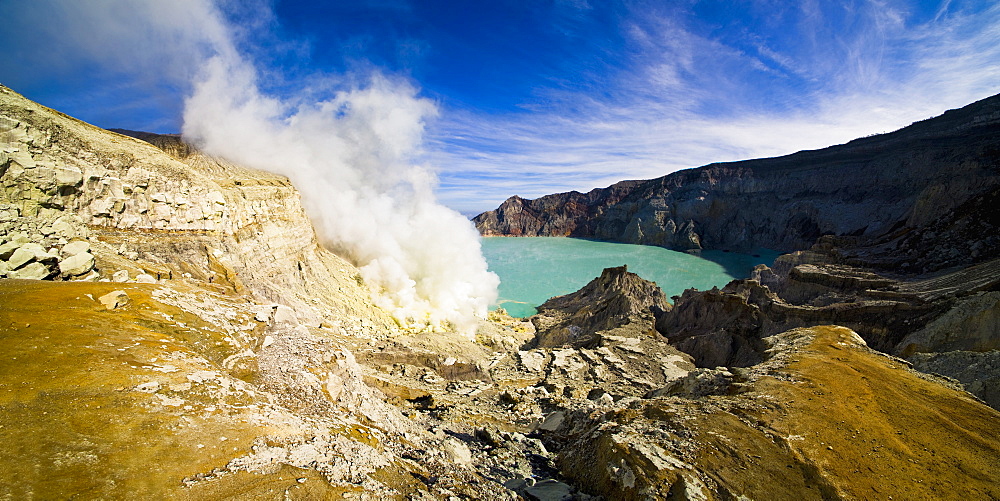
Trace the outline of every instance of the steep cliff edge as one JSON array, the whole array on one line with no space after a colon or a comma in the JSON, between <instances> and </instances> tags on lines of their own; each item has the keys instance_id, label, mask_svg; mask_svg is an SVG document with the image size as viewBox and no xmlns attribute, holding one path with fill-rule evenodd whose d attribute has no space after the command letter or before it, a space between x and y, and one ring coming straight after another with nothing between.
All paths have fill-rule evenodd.
<instances>
[{"instance_id":1,"label":"steep cliff edge","mask_svg":"<svg viewBox=\"0 0 1000 501\"><path fill-rule=\"evenodd\" d=\"M788 252L807 248L822 234L849 235L869 240L902 238L908 231L940 227L937 220L940 216L989 206L981 198L995 199L1000 185L1000 96L994 96L888 134L858 139L842 145L774 158L712 164L641 182L628 181L584 194L573 192L550 195L533 200L511 197L496 210L483 213L473 219L483 235L544 236L572 236L661 246L677 250L708 249L748 250L759 246ZM955 241L942 234L928 231L922 249L941 247L955 256L912 256L910 265L919 272L978 261L1000 250L1000 239L985 237L997 231L994 217L976 230L984 237L972 242Z\"/></svg>"},{"instance_id":2,"label":"steep cliff edge","mask_svg":"<svg viewBox=\"0 0 1000 501\"><path fill-rule=\"evenodd\" d=\"M656 323L697 314L699 298L687 298L672 310L654 285L620 269L610 269L582 291L549 302L552 321L533 326L495 311L475 342L455 333L400 333L358 280L357 269L320 247L286 179L200 155L172 136L146 135L157 147L84 124L0 89L0 298L0 499L108 498L193 499L721 499L996 498L1000 449L994 432L1000 415L942 379L918 375L893 358L871 351L857 334L841 326L798 329L748 343L755 358L727 368L709 368L655 332ZM945 336L952 324L987 332L991 325L993 273L980 267L905 284L823 263L836 257L818 250L786 257L791 270L770 282L820 303L854 286L916 302L943 297L963 302L965 313L941 317L932 329L909 338L913 345L967 346ZM715 292L731 303L761 305L787 317L761 318L763 330L746 327L732 334L760 337L798 321L785 310L812 312L806 308L764 304L773 297L748 281L747 287ZM684 335L691 340L711 331L710 319L698 319ZM580 344L563 336L578 329L590 337Z\"/></svg>"},{"instance_id":3,"label":"steep cliff edge","mask_svg":"<svg viewBox=\"0 0 1000 501\"><path fill-rule=\"evenodd\" d=\"M180 149L169 150L176 158L145 142L99 129L32 102L0 86L0 273L0 336L4 363L0 365L0 435L7 446L0 450L0 499L45 499L79 496L91 498L266 498L283 495L328 498L358 492L380 499L422 490L410 474L440 475L450 467L442 457L423 457L419 466L402 457L440 448L438 440L412 424L375 389L367 385L351 350L353 344L400 335L389 314L374 305L354 266L321 247L288 179ZM437 489L462 489L445 480ZM495 483L484 492L504 493ZM476 481L458 472L462 484Z\"/></svg>"},{"instance_id":4,"label":"steep cliff edge","mask_svg":"<svg viewBox=\"0 0 1000 501\"><path fill-rule=\"evenodd\" d=\"M303 320L318 324L323 317L366 318L369 325L362 328L360 321L345 328L373 331L373 322L389 332L396 326L390 317L367 301L348 299L368 295L353 276L358 272L350 264L320 246L295 188L282 176L252 170L190 150L174 137L162 136L160 143L172 156L146 142L99 129L32 102L6 88L0 87L0 220L0 231L6 242L19 238L40 244L44 249L61 248L72 240L87 240L96 259L97 276L110 279L117 272L125 272L132 278L144 273L158 279L187 278L248 292L264 303L283 303L296 309Z\"/></svg>"}]
</instances>

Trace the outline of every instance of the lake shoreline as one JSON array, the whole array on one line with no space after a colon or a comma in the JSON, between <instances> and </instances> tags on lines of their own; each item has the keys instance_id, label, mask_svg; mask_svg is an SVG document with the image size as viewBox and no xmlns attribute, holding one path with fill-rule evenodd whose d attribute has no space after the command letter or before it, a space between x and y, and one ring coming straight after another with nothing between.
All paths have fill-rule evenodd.
<instances>
[{"instance_id":1,"label":"lake shoreline","mask_svg":"<svg viewBox=\"0 0 1000 501\"><path fill-rule=\"evenodd\" d=\"M639 276L656 283L668 297L681 294L685 289L692 288L703 290L723 286L733 279L747 278L755 264L770 264L780 253L764 249L756 249L750 254L711 250L694 254L670 250L660 247L568 237L490 237L483 237L483 251L490 269L501 278L499 297L494 307L502 307L515 317L526 317L534 314L536 307L549 298L574 292L600 274L604 268L626 265Z\"/></svg>"}]
</instances>

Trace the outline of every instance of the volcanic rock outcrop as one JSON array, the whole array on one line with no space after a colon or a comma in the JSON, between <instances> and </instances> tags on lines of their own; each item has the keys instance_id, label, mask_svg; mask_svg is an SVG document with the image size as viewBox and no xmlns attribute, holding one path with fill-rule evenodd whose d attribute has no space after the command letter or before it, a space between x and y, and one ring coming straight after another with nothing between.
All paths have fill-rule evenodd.
<instances>
[{"instance_id":1,"label":"volcanic rock outcrop","mask_svg":"<svg viewBox=\"0 0 1000 501\"><path fill-rule=\"evenodd\" d=\"M1000 142L1000 96L994 96L890 133L855 140L846 144L774 158L707 165L646 181L628 181L584 194L571 192L527 200L515 197L474 219L483 235L573 236L652 245L687 251L703 249L748 250L762 246L790 253L755 272L756 282L736 282L719 291L689 291L677 298L676 308L658 320L657 329L692 356L700 367L758 364L762 356L761 339L789 328L834 323L855 329L871 347L900 356L956 352L956 356L937 356L936 371L961 379L995 407L1000 403L983 392L996 373L986 369L1000 341L996 320L999 310L993 296L1000 291ZM981 378L965 366L972 359L981 359Z\"/></svg>"},{"instance_id":2,"label":"volcanic rock outcrop","mask_svg":"<svg viewBox=\"0 0 1000 501\"><path fill-rule=\"evenodd\" d=\"M576 292L552 298L538 307L538 313L530 318L537 332L536 341L538 346L548 347L566 345L578 347L593 343L599 332L625 327L631 324L648 324L671 308L664 294L655 284L627 271L627 266L604 269L601 275Z\"/></svg>"},{"instance_id":3,"label":"volcanic rock outcrop","mask_svg":"<svg viewBox=\"0 0 1000 501\"><path fill-rule=\"evenodd\" d=\"M996 456L995 446L983 441L997 412L872 350L853 332L843 327L825 326L793 330L766 339L767 361L730 375L734 385L716 385L718 393L699 396L655 396L605 410L581 407L568 414L553 440L563 445L556 463L575 484L615 499L922 499L996 496L997 485L989 476L995 467L983 458ZM945 439L932 427L942 413L956 420L951 431L966 430ZM963 463L967 474L933 473L943 462ZM906 401L901 407L885 406L885 401Z\"/></svg>"},{"instance_id":4,"label":"volcanic rock outcrop","mask_svg":"<svg viewBox=\"0 0 1000 501\"><path fill-rule=\"evenodd\" d=\"M110 278L116 272L126 272L130 278L145 274L158 280L188 278L248 291L262 301L292 305L303 319L318 324L323 317L352 315L365 317L386 330L395 328L390 316L368 304L344 302L345 297L361 292L349 263L319 246L314 229L300 204L299 194L284 177L249 169L181 147L177 136L160 136L159 144L180 157L173 157L145 142L99 129L44 108L0 86L0 186L0 234L6 242L27 242L58 250L75 239L89 242L99 277ZM85 262L58 272L61 276L84 269ZM33 262L54 263L56 259L38 255ZM353 294L336 294L330 283ZM350 330L364 330L361 325L349 325ZM49 275L57 274L53 263ZM159 137L148 133L146 139Z\"/></svg>"},{"instance_id":5,"label":"volcanic rock outcrop","mask_svg":"<svg viewBox=\"0 0 1000 501\"><path fill-rule=\"evenodd\" d=\"M656 287L621 268L609 269L580 292L551 300L531 322L493 312L472 341L456 333L404 333L372 301L354 266L320 246L288 180L203 155L174 137L123 131L160 147L76 121L0 88L0 283L0 499L531 499L999 499L1000 449L995 432L1000 413L963 392L957 382L914 372L901 360L874 352L864 342L905 345L918 358L925 346L969 351L990 345L995 289L992 264L913 281L884 276L836 261L844 256L820 246L759 270L759 277L705 293L686 292L673 309ZM931 310L935 320L882 333L871 315L857 316L856 328L821 326L781 331L804 322L828 321L850 295L862 289L879 301L913 304L914 314ZM949 351L916 362L932 368L954 366L967 351ZM705 339L729 339L734 351L699 351ZM46 280L16 278L31 266ZM978 334L955 339L954 325ZM973 363L974 381L987 381Z\"/></svg>"},{"instance_id":6,"label":"volcanic rock outcrop","mask_svg":"<svg viewBox=\"0 0 1000 501\"><path fill-rule=\"evenodd\" d=\"M961 380L970 391L995 407L1000 407L1000 402L989 388L998 375L992 364L1000 347L996 322L1000 307L996 298L1000 287L1000 259L969 267L915 279L893 278L848 265L823 262L834 259L823 251L829 242L815 245L812 250L784 255L776 260L774 269L761 265L754 270L754 279L733 281L723 288L706 291L688 290L675 298L674 308L658 318L656 328L678 348L691 355L700 367L741 367L758 363L763 359L764 338L796 327L836 324L852 328L872 347L886 353L906 358L922 369Z\"/></svg>"}]
</instances>

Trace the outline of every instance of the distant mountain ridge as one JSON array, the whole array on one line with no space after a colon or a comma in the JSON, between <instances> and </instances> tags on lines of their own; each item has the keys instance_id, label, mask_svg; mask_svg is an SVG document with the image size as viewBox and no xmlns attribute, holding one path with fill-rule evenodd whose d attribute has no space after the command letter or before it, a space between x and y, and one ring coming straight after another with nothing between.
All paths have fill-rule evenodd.
<instances>
[{"instance_id":1,"label":"distant mountain ridge","mask_svg":"<svg viewBox=\"0 0 1000 501\"><path fill-rule=\"evenodd\" d=\"M758 247L787 251L809 248L821 235L854 236L865 242L893 240L910 231L936 226L945 216L962 218L955 212L988 210L1000 188L1000 94L889 133L857 139L841 145L771 158L711 164L645 181L624 181L583 194L578 192L558 193L531 200L513 196L494 211L485 212L472 219L482 235L529 236L568 236L661 246L675 250L722 249L747 250ZM908 265L915 273L970 263L985 257L973 257L972 242L946 241L946 230L924 243L929 252L919 264L908 258ZM987 238L978 245L977 256L997 253L999 241ZM981 232L996 230L995 220Z\"/></svg>"}]
</instances>

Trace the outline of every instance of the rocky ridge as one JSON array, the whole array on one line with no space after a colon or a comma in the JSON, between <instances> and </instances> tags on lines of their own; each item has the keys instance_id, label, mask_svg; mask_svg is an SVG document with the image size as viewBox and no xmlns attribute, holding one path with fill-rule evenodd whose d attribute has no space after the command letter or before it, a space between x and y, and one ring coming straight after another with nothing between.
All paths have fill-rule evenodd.
<instances>
[{"instance_id":1,"label":"rocky ridge","mask_svg":"<svg viewBox=\"0 0 1000 501\"><path fill-rule=\"evenodd\" d=\"M854 140L846 144L774 158L712 164L646 181L628 181L584 194L573 192L549 195L533 200L511 197L498 208L473 218L482 235L537 236L567 236L660 246L676 250L727 249L746 251L761 247L787 252L806 249L822 235L856 236L870 261L912 273L923 273L981 261L1000 252L995 204L1000 188L1000 96L994 96L891 133Z\"/></svg>"},{"instance_id":2,"label":"rocky ridge","mask_svg":"<svg viewBox=\"0 0 1000 501\"><path fill-rule=\"evenodd\" d=\"M627 271L627 266L604 269L601 276L595 279L576 292L567 295L551 298L538 307L538 313L530 318L536 330L536 345L547 347L569 345L577 347L592 344L599 332L620 328L662 316L671 306L664 294L655 284Z\"/></svg>"},{"instance_id":3,"label":"rocky ridge","mask_svg":"<svg viewBox=\"0 0 1000 501\"><path fill-rule=\"evenodd\" d=\"M261 301L292 305L303 319L319 324L321 317L363 316L371 326L344 326L356 331L392 330L395 324L389 316L369 303L343 301L362 291L350 264L320 246L297 193L285 177L244 168L176 145L177 139L161 141L168 151L185 156L172 157L148 143L93 127L33 103L5 88L0 88L0 183L4 190L0 205L0 232L8 246L17 241L58 249L74 240L89 242L98 272L90 278L153 276L156 280L184 278L248 291Z\"/></svg>"},{"instance_id":4,"label":"rocky ridge","mask_svg":"<svg viewBox=\"0 0 1000 501\"><path fill-rule=\"evenodd\" d=\"M92 254L94 265L84 274L48 274L47 280L0 279L0 439L0 499L116 498L120 497L214 499L720 499L995 498L1000 452L994 431L1000 413L978 402L952 381L916 373L899 360L868 349L865 330L826 326L800 328L774 313L805 306L784 305L760 284L847 284L918 297L946 294L973 312L989 307L990 280L952 288L952 279L930 278L922 285L891 286L892 279L829 272L830 280L805 267L793 283L778 267L760 270L759 280L721 291L761 310L760 325L723 326L727 334L751 339L753 359L718 366L680 350L656 329L676 325L701 300L693 296L671 307L655 286L621 269L609 269L578 293L554 299L530 322L496 312L480 326L475 343L458 334L401 332L371 301L353 266L319 246L288 180L202 155L171 136L145 135L163 149L78 122L0 88L2 175L0 235L18 249L35 242L49 255ZM76 169L82 178L52 191L56 173ZM808 290L820 310L840 289ZM687 339L714 332L708 320L691 324ZM991 325L957 316L941 318L940 325ZM805 263L803 254L788 257L790 268ZM819 249L809 263L825 271ZM35 261L52 269L52 258L41 256Z\"/></svg>"},{"instance_id":5,"label":"rocky ridge","mask_svg":"<svg viewBox=\"0 0 1000 501\"><path fill-rule=\"evenodd\" d=\"M756 281L739 281L714 291L688 291L676 299L675 308L657 321L657 329L704 367L758 364L762 356L762 339L793 327L836 324L853 328L875 349L907 358L929 371L934 358L934 371L960 379L994 407L1000 404L986 389L997 376L990 363L998 349L996 293L1000 292L997 256L1000 246L1000 96L994 96L888 134L855 140L846 144L774 158L708 165L641 182L631 181L581 196L577 193L556 194L529 201L515 197L474 219L483 235L565 235L661 246L679 250L771 248L789 252L753 274Z\"/></svg>"}]
</instances>

